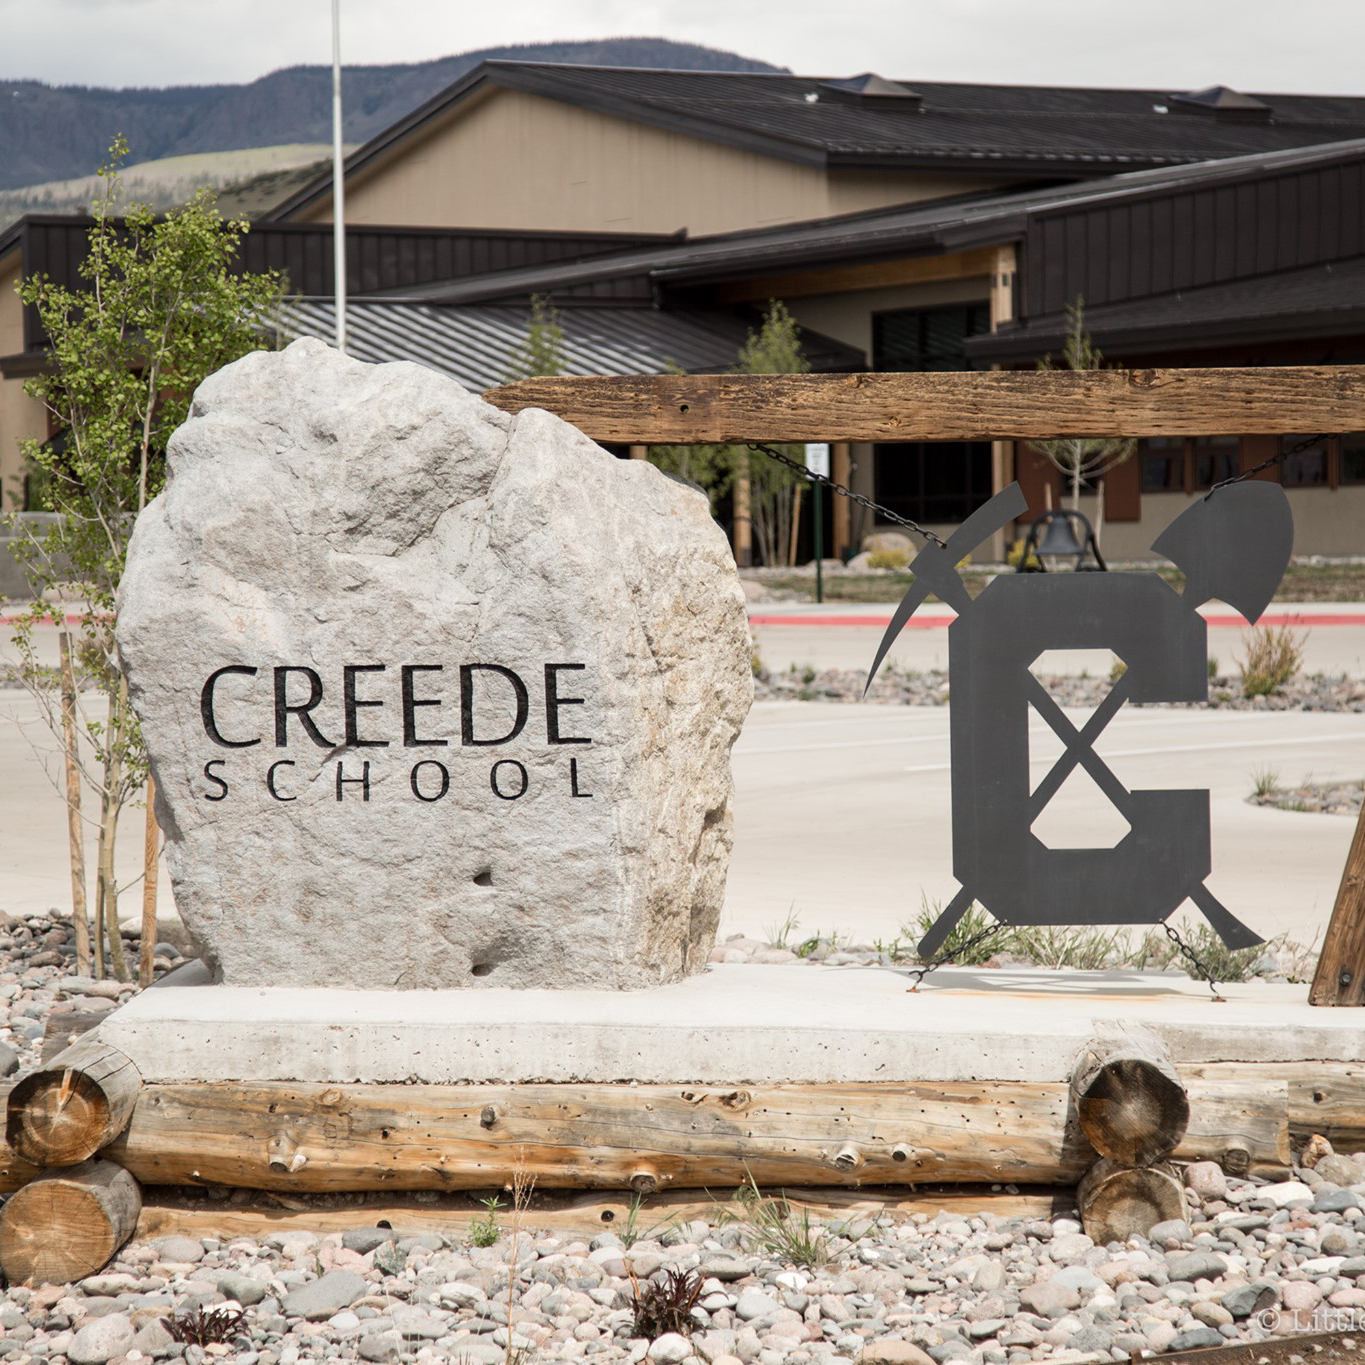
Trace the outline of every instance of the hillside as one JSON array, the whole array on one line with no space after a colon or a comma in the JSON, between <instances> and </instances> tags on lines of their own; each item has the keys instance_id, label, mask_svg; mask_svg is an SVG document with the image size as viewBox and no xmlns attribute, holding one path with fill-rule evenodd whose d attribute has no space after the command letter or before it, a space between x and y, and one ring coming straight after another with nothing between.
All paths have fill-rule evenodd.
<instances>
[{"instance_id":1,"label":"hillside","mask_svg":"<svg viewBox=\"0 0 1365 1365\"><path fill-rule=\"evenodd\" d=\"M89 174L99 165L114 134L121 131L129 141L132 161L143 162L210 152L331 142L331 67L316 65L282 69L247 84L118 89L50 86L36 81L0 81L4 117L0 127L0 190L75 179ZM652 38L615 38L596 41L529 44L484 49L416 64L346 67L342 76L346 143L363 143L487 59L537 60L580 64L754 71L779 70L768 64L697 45Z\"/></svg>"}]
</instances>

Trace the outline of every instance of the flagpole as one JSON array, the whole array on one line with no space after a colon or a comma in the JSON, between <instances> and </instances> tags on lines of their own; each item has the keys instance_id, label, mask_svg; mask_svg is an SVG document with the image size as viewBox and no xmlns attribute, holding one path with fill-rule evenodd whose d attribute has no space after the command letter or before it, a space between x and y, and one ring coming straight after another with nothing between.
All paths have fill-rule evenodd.
<instances>
[{"instance_id":1,"label":"flagpole","mask_svg":"<svg viewBox=\"0 0 1365 1365\"><path fill-rule=\"evenodd\" d=\"M334 255L335 345L344 355L347 343L346 304L346 264L342 114L339 0L332 0L332 83Z\"/></svg>"}]
</instances>

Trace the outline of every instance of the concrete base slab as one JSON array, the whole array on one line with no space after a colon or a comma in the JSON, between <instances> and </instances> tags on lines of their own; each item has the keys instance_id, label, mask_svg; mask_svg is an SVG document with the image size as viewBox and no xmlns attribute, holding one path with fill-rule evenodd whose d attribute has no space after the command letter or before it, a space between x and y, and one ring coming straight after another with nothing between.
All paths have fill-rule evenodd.
<instances>
[{"instance_id":1,"label":"concrete base slab","mask_svg":"<svg viewBox=\"0 0 1365 1365\"><path fill-rule=\"evenodd\" d=\"M714 1085L920 1081L1066 1081L1080 1046L1097 1033L1140 1024L1162 1036L1176 1065L1215 1062L1355 1061L1365 1057L1365 1013L1308 1006L1307 986L1258 982L1223 987L1225 1003L1214 1002L1206 986L1176 974L1075 972L1022 968L998 970L940 969L914 994L908 972L897 969L723 965L678 984L640 992L517 990L369 992L216 986L197 962L174 972L108 1017L100 1036L132 1057L147 1083L265 1080L329 1083L628 1082Z\"/></svg>"}]
</instances>

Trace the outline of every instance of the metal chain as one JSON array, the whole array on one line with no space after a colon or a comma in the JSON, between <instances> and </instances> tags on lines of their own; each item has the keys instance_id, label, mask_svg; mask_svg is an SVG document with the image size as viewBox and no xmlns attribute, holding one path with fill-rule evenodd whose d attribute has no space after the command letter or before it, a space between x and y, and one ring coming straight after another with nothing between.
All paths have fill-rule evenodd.
<instances>
[{"instance_id":1,"label":"metal chain","mask_svg":"<svg viewBox=\"0 0 1365 1365\"><path fill-rule=\"evenodd\" d=\"M1320 433L1300 441L1292 448L1280 452L1251 469L1214 484L1205 495L1203 500L1207 501L1213 494L1221 489L1249 479L1322 441L1329 439L1329 433Z\"/></svg>"},{"instance_id":2,"label":"metal chain","mask_svg":"<svg viewBox=\"0 0 1365 1365\"><path fill-rule=\"evenodd\" d=\"M946 548L946 542L935 533L875 502L824 475L815 472L775 448L760 442L748 442L749 447L760 451L813 483L823 484L838 494L917 534L941 548Z\"/></svg>"},{"instance_id":3,"label":"metal chain","mask_svg":"<svg viewBox=\"0 0 1365 1365\"><path fill-rule=\"evenodd\" d=\"M1216 980L1212 972L1201 960L1189 945L1185 943L1176 929L1168 922L1162 926L1167 936L1194 967L1199 977L1208 983L1215 1003L1226 1003L1225 998L1218 992Z\"/></svg>"},{"instance_id":4,"label":"metal chain","mask_svg":"<svg viewBox=\"0 0 1365 1365\"><path fill-rule=\"evenodd\" d=\"M999 934L1006 927L1002 922L996 922L959 945L945 952L932 962L913 971L914 983L908 989L908 993L916 993L925 977L930 973L960 957L977 945Z\"/></svg>"}]
</instances>

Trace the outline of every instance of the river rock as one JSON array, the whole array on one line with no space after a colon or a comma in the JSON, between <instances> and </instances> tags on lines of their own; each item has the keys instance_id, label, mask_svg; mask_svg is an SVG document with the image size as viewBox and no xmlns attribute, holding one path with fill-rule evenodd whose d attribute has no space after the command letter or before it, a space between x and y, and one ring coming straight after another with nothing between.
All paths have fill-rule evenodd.
<instances>
[{"instance_id":1,"label":"river rock","mask_svg":"<svg viewBox=\"0 0 1365 1365\"><path fill-rule=\"evenodd\" d=\"M512 417L417 364L364 365L306 338L281 351L250 354L207 379L169 447L167 488L138 519L121 591L117 644L149 748L177 908L218 980L255 986L640 988L701 971L713 944L732 841L730 751L752 699L751 646L742 591L728 545L701 492L642 461L617 460L560 419L534 408Z\"/></svg>"}]
</instances>

